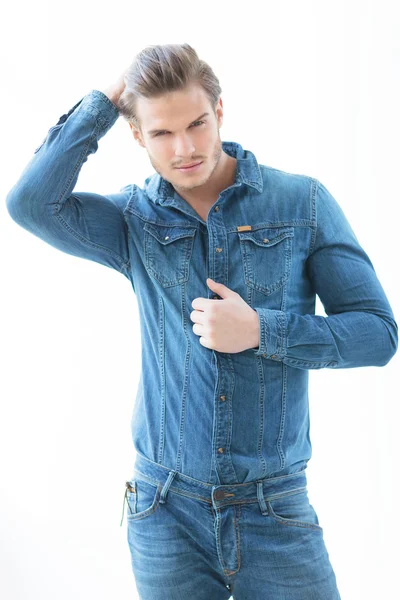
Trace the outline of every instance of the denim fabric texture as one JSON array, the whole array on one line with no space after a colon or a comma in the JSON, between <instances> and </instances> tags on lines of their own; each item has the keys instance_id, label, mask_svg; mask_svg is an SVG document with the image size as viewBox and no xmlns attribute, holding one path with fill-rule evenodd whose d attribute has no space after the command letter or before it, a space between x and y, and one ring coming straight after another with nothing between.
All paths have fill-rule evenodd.
<instances>
[{"instance_id":1,"label":"denim fabric texture","mask_svg":"<svg viewBox=\"0 0 400 600\"><path fill-rule=\"evenodd\" d=\"M199 481L155 463L138 454L132 479L127 482L128 520L127 534L131 555L131 562L139 597L143 600L227 600L232 597L236 600L341 600L335 574L324 542L323 531L314 508L309 502L305 470L288 475L240 484L214 485Z\"/></svg>"},{"instance_id":2,"label":"denim fabric texture","mask_svg":"<svg viewBox=\"0 0 400 600\"><path fill-rule=\"evenodd\" d=\"M159 598L148 580L166 581L161 575L179 559L179 545L171 543L171 535L182 536L185 558L196 545L178 519L197 519L194 528L205 543L214 522L219 536L217 548L209 539L210 558L199 569L220 568L221 581L238 568L238 536L243 523L242 563L262 574L262 545L271 534L272 544L297 544L301 535L314 557L314 580L310 575L305 557L300 556L305 581L318 580L318 563L325 555L321 528L307 497L304 471L311 456L308 380L309 369L386 366L398 349L398 328L392 310L367 253L360 245L340 205L320 180L259 164L254 154L236 142L222 141L223 151L237 159L235 183L222 191L204 221L158 172L146 178L142 188L132 182L111 195L74 191L80 170L119 116L118 108L100 90L91 90L52 126L5 200L10 216L16 223L58 250L117 270L128 279L137 298L141 327L141 374L132 411L132 438L138 461L148 469L148 480L132 478L125 492L132 550L136 557L144 599ZM237 292L258 314L260 326L259 346L237 353L217 352L201 345L189 319L195 297L218 298L206 285L207 276ZM260 595L242 580L239 598L339 599L325 563L320 585L329 580L331 588L312 588L306 596L285 553L273 561L267 551L265 559L272 570ZM189 583L183 591L172 586L162 598L229 598L211 588L209 595L194 595ZM157 530L160 534L160 553L146 577L143 556L158 552L150 542L158 544ZM215 502L214 491L231 489L240 493L221 506ZM159 493L171 484L167 498L172 497L169 516ZM320 299L327 316L315 315L316 294ZM299 482L299 490L286 496L286 483ZM267 486L282 483L272 501ZM185 578L194 576L189 566ZM173 479L167 486L166 473ZM174 533L167 533L168 521ZM203 532L198 524L204 520Z\"/></svg>"}]
</instances>

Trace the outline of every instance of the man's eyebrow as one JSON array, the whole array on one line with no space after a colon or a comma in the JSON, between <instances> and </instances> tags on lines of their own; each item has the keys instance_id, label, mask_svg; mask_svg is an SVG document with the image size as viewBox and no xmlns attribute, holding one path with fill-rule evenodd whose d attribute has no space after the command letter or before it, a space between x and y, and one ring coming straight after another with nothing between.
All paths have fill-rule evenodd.
<instances>
[{"instance_id":1,"label":"man's eyebrow","mask_svg":"<svg viewBox=\"0 0 400 600\"><path fill-rule=\"evenodd\" d=\"M209 114L210 113L206 112L204 113L194 120L188 125L190 125L206 116L209 116ZM168 131L164 129L154 129L147 132L149 135L163 131Z\"/></svg>"}]
</instances>

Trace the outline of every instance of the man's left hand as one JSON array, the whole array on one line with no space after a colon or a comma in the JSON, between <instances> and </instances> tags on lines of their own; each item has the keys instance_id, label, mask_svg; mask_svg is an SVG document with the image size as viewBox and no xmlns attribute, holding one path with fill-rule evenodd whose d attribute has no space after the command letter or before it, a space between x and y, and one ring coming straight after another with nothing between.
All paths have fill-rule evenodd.
<instances>
[{"instance_id":1,"label":"man's left hand","mask_svg":"<svg viewBox=\"0 0 400 600\"><path fill-rule=\"evenodd\" d=\"M250 348L259 348L259 318L257 312L247 304L241 296L221 283L216 282L209 278L206 281L209 288L222 299L215 299L199 297L192 300L192 306L195 310L190 313L190 318L194 322L193 332L200 337L199 341L203 346L220 352L237 353Z\"/></svg>"}]
</instances>

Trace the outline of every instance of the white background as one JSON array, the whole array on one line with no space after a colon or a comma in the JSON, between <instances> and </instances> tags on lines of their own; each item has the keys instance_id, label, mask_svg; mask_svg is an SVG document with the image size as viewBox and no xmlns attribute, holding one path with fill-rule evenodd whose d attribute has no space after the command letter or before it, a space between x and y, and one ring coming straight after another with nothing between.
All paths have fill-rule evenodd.
<instances>
[{"instance_id":1,"label":"white background","mask_svg":"<svg viewBox=\"0 0 400 600\"><path fill-rule=\"evenodd\" d=\"M7 3L0 35L2 143L0 190L1 297L0 466L0 595L8 600L100 600L137 597L126 536L126 512L120 528L125 482L131 475L135 456L130 435L130 418L139 377L140 347L137 302L128 280L112 269L62 253L20 228L8 215L4 199L50 127L89 91L110 85L146 44L188 43L212 66L220 81L225 112L220 138L237 142L254 153L261 164L318 178L337 199L374 266L396 316L400 315L398 282L400 47L400 25L395 2L315 1L247 2L236 3L139 2L33 2ZM386 367L310 371L311 438L314 452L307 470L310 500L317 511L343 600L393 599L398 591L398 487L399 357L397 353ZM99 149L83 166L75 190L113 193L129 183L141 185L153 171L145 150L137 145L126 122L121 117L99 144ZM317 314L325 314L318 299Z\"/></svg>"}]
</instances>

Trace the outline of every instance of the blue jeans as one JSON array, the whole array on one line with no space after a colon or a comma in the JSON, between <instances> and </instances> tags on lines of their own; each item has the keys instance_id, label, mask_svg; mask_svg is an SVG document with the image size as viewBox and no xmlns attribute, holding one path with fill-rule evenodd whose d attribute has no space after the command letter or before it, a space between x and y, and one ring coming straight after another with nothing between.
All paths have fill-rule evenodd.
<instances>
[{"instance_id":1,"label":"blue jeans","mask_svg":"<svg viewBox=\"0 0 400 600\"><path fill-rule=\"evenodd\" d=\"M136 586L141 600L227 600L232 597L236 600L340 600L336 579L323 538L323 530L319 523L317 515L308 498L305 469L288 475L234 485L212 485L171 470L137 453L132 480L126 483L125 497L127 504L127 535Z\"/></svg>"}]
</instances>

